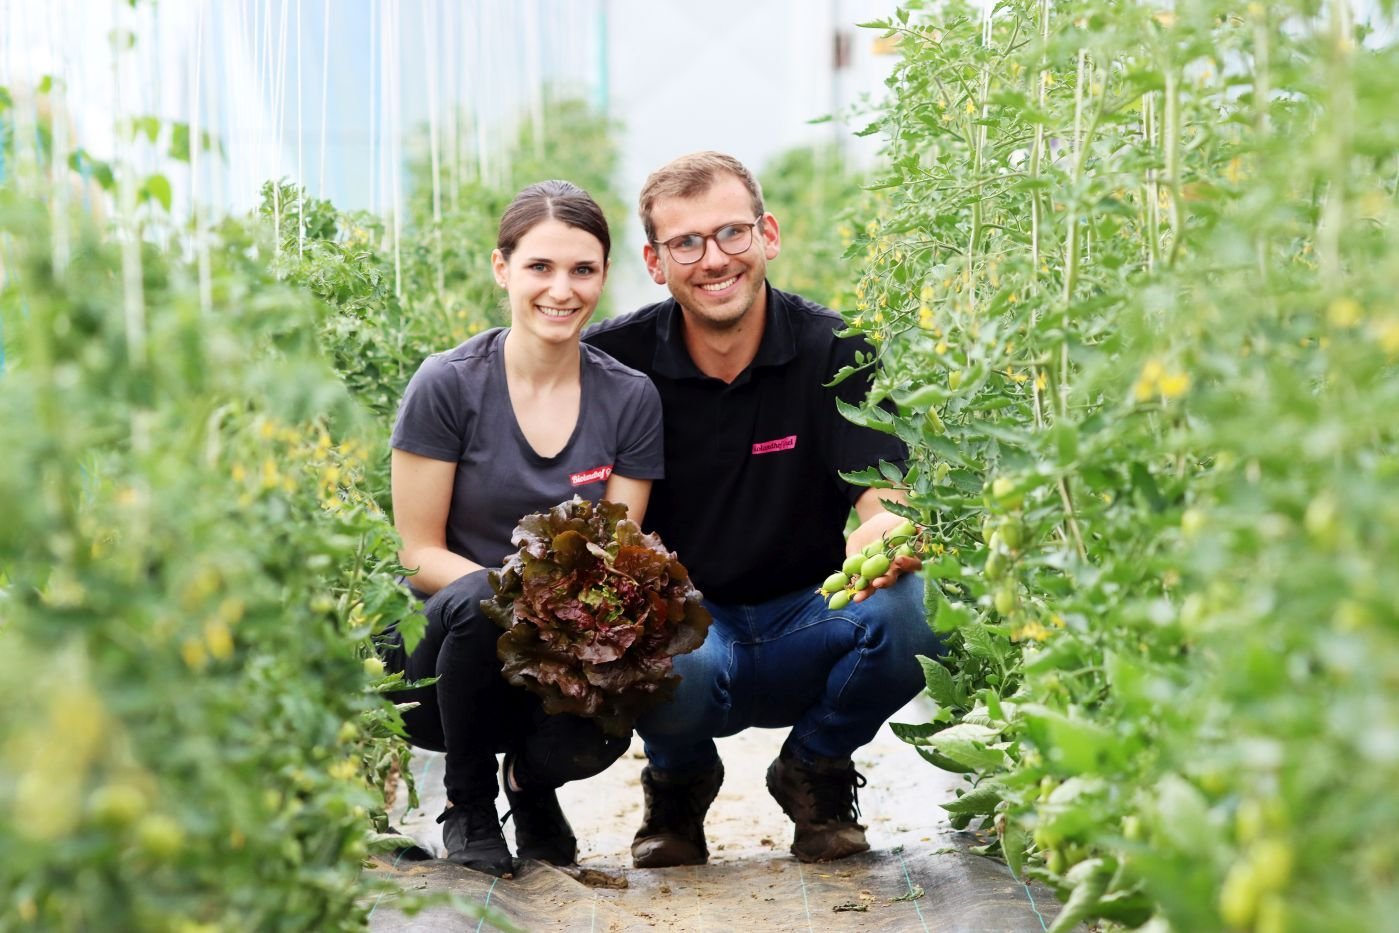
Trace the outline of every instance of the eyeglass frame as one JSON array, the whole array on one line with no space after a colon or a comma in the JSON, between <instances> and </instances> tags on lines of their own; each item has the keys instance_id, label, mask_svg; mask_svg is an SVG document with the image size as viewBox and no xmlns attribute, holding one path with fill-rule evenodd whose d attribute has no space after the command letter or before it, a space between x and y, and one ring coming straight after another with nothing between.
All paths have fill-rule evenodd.
<instances>
[{"instance_id":1,"label":"eyeglass frame","mask_svg":"<svg viewBox=\"0 0 1399 933\"><path fill-rule=\"evenodd\" d=\"M753 244L753 237L757 227L763 224L765 215L759 215L753 222L728 223L708 234L702 234L695 232L680 234L662 241L652 241L655 247L665 246L672 260L681 265L692 265L701 261L707 250L707 242L712 240L723 255L734 256L741 255L751 249ZM747 227L749 231L749 241L744 248L736 252L729 252L718 239L718 234L729 227ZM686 261L676 256L671 243L676 240L685 238L698 235L702 242L700 253L694 259Z\"/></svg>"}]
</instances>

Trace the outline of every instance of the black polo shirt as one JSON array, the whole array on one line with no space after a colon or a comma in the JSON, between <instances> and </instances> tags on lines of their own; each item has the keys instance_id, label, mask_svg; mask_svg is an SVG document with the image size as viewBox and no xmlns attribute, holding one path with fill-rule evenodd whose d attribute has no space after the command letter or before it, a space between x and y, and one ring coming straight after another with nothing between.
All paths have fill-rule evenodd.
<instances>
[{"instance_id":1,"label":"black polo shirt","mask_svg":"<svg viewBox=\"0 0 1399 933\"><path fill-rule=\"evenodd\" d=\"M662 398L665 450L665 478L654 485L645 524L676 552L707 599L732 603L756 603L818 584L844 560L844 528L851 506L866 489L842 481L837 472L862 469L883 459L902 466L907 452L898 438L851 424L836 410L836 397L858 406L869 391L868 370L828 389L823 384L869 345L856 338L837 339L833 333L845 325L839 315L821 306L768 285L766 326L755 360L729 384L699 372L682 341L682 312L673 298L592 326L582 339L652 378Z\"/></svg>"}]
</instances>

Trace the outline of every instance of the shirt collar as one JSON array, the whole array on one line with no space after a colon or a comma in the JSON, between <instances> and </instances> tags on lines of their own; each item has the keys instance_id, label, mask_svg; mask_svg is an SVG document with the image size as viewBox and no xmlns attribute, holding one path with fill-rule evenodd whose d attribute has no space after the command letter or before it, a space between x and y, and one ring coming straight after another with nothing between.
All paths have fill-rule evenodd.
<instances>
[{"instance_id":1,"label":"shirt collar","mask_svg":"<svg viewBox=\"0 0 1399 933\"><path fill-rule=\"evenodd\" d=\"M763 336L754 359L734 383L744 382L753 368L784 365L796 358L797 350L788 296L765 281L766 299L766 321ZM684 342L682 330L683 314L677 302L672 298L662 303L657 316L657 341L654 360L655 372L670 378L705 378L692 361Z\"/></svg>"}]
</instances>

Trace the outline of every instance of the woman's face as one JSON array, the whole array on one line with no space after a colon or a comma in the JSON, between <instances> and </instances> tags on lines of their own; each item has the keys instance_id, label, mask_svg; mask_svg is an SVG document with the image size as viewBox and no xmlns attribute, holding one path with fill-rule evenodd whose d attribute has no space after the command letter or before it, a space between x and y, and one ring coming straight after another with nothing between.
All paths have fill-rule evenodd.
<instances>
[{"instance_id":1,"label":"woman's face","mask_svg":"<svg viewBox=\"0 0 1399 933\"><path fill-rule=\"evenodd\" d=\"M512 327L549 343L575 341L596 308L606 278L607 266L600 241L590 233L550 218L536 225L521 237L508 260L496 249L491 256L497 282L506 288L511 312Z\"/></svg>"}]
</instances>

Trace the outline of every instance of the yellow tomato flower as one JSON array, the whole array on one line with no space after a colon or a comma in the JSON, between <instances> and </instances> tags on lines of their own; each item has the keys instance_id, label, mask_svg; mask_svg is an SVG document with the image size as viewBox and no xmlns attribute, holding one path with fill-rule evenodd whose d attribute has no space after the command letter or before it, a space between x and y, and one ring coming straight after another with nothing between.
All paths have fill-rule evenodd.
<instances>
[{"instance_id":1,"label":"yellow tomato flower","mask_svg":"<svg viewBox=\"0 0 1399 933\"><path fill-rule=\"evenodd\" d=\"M1333 327L1341 329L1352 327L1361 321L1363 316L1363 308L1354 299L1347 297L1340 297L1332 301L1328 307L1327 312L1328 323Z\"/></svg>"},{"instance_id":2,"label":"yellow tomato flower","mask_svg":"<svg viewBox=\"0 0 1399 933\"><path fill-rule=\"evenodd\" d=\"M1188 391L1190 384L1190 379L1188 375L1182 372L1174 372L1161 376L1158 385L1162 396L1167 399L1173 399L1183 396Z\"/></svg>"}]
</instances>

